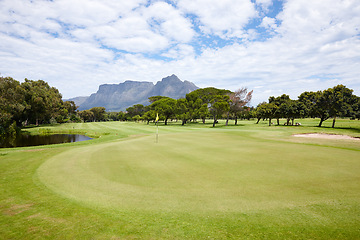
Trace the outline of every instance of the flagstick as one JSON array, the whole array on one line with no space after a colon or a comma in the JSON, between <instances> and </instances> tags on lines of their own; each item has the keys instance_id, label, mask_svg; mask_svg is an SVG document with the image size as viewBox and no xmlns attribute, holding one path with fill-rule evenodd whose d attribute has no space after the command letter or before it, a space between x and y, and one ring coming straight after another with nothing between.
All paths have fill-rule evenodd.
<instances>
[{"instance_id":1,"label":"flagstick","mask_svg":"<svg viewBox=\"0 0 360 240\"><path fill-rule=\"evenodd\" d=\"M156 143L158 143L158 125L159 117L157 112L156 117L156 119L155 120L157 128L156 131Z\"/></svg>"},{"instance_id":2,"label":"flagstick","mask_svg":"<svg viewBox=\"0 0 360 240\"><path fill-rule=\"evenodd\" d=\"M156 132L156 143L158 143L158 122L156 122L156 127L157 125Z\"/></svg>"}]
</instances>

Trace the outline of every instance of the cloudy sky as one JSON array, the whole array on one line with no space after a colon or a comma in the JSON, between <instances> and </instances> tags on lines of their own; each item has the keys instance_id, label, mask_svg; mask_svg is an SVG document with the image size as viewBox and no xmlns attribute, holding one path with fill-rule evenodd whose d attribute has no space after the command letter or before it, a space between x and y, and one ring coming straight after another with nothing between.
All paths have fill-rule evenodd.
<instances>
[{"instance_id":1,"label":"cloudy sky","mask_svg":"<svg viewBox=\"0 0 360 240\"><path fill-rule=\"evenodd\" d=\"M35 80L42 79L60 90L64 98L89 95L97 91L99 84L110 83L120 83L127 80L150 81L154 83L174 73L182 80L188 80L200 87L210 86L232 90L244 87L254 90L253 105L265 100L270 96L278 96L285 93L296 99L300 92L322 90L342 83L353 90L360 97L360 0L354 0L189 0L0 0L0 75L10 76L22 82L24 78Z\"/></svg>"}]
</instances>

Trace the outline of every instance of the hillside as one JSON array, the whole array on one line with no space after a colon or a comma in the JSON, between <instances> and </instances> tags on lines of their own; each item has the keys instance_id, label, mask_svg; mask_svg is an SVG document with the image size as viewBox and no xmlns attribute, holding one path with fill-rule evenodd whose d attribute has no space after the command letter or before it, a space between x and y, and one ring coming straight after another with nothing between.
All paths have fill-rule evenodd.
<instances>
[{"instance_id":1,"label":"hillside","mask_svg":"<svg viewBox=\"0 0 360 240\"><path fill-rule=\"evenodd\" d=\"M75 102L79 106L79 110L85 110L94 107L105 107L107 111L123 111L127 108L136 104L148 105L149 103L148 98L152 96L165 96L177 99L183 97L188 93L199 88L194 84L188 81L182 81L175 75L171 75L159 81L154 85L152 82L132 81L128 80L119 84L106 84L100 85L98 91L88 97L81 97L69 99Z\"/></svg>"}]
</instances>

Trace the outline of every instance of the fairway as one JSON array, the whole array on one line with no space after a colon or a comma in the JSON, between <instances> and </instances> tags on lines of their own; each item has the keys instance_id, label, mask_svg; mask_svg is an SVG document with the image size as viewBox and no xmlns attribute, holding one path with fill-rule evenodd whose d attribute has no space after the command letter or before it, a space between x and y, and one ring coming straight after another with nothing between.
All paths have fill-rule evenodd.
<instances>
[{"instance_id":1,"label":"fairway","mask_svg":"<svg viewBox=\"0 0 360 240\"><path fill-rule=\"evenodd\" d=\"M2 205L3 212L21 202L29 204L29 209L12 215L4 214L1 221L13 230L0 229L3 236L21 236L21 227L17 227L14 220L26 222L25 227L34 224L49 234L51 239L73 238L118 239L186 239L221 238L275 239L282 238L355 239L360 237L358 223L360 219L360 143L354 140L329 140L299 139L291 136L296 133L320 131L313 128L266 127L248 122L244 125L214 128L197 124L182 127L178 125L160 127L159 143L155 142L155 126L143 124L114 122L110 123L73 124L61 126L65 129L77 129L102 136L92 142L32 148L34 151L3 150L0 157L5 180L12 173L18 181L1 186L8 190L3 194ZM33 166L24 168L21 175L15 166L20 166L26 164ZM29 238L43 236L40 231L35 231ZM320 129L324 131L337 131L342 134L345 130ZM62 229L77 229L69 233ZM22 190L11 189L11 185ZM47 207L40 202L47 202ZM357 136L356 130L352 135Z\"/></svg>"},{"instance_id":2,"label":"fairway","mask_svg":"<svg viewBox=\"0 0 360 240\"><path fill-rule=\"evenodd\" d=\"M40 181L57 193L84 202L106 207L117 208L169 211L242 211L295 206L307 204L323 203L327 201L329 195L337 195L358 190L359 185L350 178L360 172L360 168L351 166L359 152L329 149L323 151L318 147L294 144L290 145L282 142L266 143L248 141L246 135L230 132L200 132L194 133L169 134L161 137L160 143L155 144L152 136L140 137L130 140L84 147L60 154L48 160L38 170ZM348 181L347 188L343 189L343 183ZM347 157L343 159L345 152Z\"/></svg>"}]
</instances>

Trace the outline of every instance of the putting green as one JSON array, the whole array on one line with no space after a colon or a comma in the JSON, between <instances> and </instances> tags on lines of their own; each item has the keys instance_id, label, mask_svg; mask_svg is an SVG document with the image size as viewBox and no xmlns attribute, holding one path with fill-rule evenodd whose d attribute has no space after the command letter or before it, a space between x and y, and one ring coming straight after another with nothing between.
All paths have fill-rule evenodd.
<instances>
[{"instance_id":1,"label":"putting green","mask_svg":"<svg viewBox=\"0 0 360 240\"><path fill-rule=\"evenodd\" d=\"M91 145L75 148L52 157L41 165L37 172L40 181L53 191L63 196L93 207L108 208L115 210L187 211L196 212L240 212L264 209L285 208L321 203L329 204L329 200L339 201L345 194L348 199L359 197L359 183L354 180L360 171L360 166L357 160L360 152L349 150L262 139L256 133L244 131L213 131L201 131L181 132L161 135L159 143L154 142L154 136L139 136L124 140Z\"/></svg>"}]
</instances>

